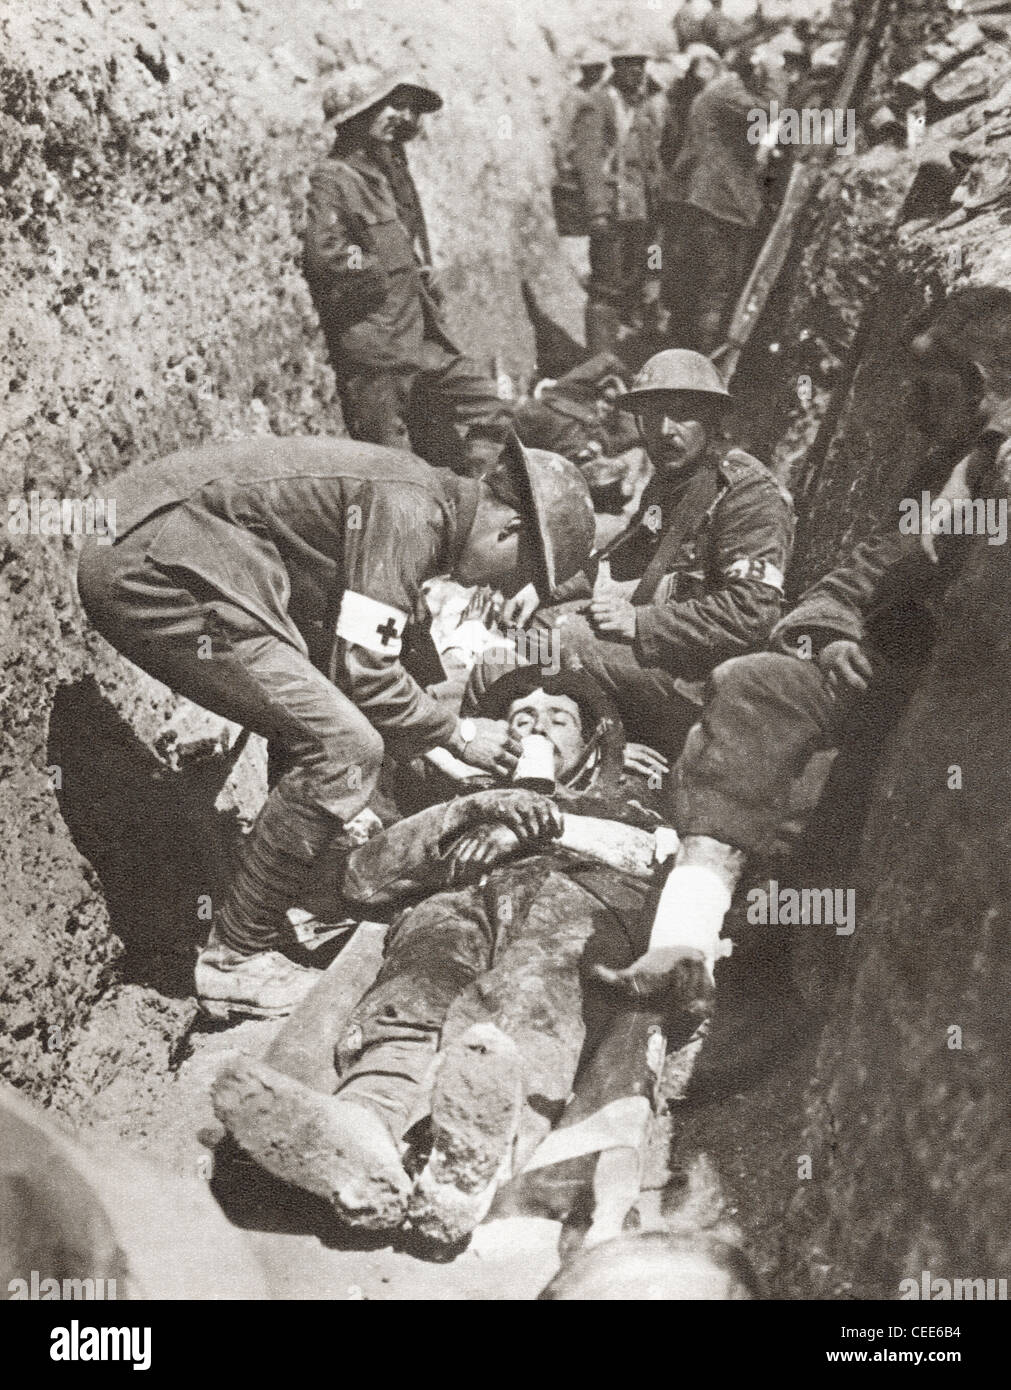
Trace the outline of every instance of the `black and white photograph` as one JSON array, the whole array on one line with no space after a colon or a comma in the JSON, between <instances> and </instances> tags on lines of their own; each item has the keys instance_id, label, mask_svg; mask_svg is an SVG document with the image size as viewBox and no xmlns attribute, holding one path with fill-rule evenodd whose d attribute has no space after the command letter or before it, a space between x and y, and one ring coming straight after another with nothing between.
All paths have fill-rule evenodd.
<instances>
[{"instance_id":1,"label":"black and white photograph","mask_svg":"<svg viewBox=\"0 0 1011 1390\"><path fill-rule=\"evenodd\" d=\"M750 1329L765 1328L778 1366L982 1364L1011 1275L1011 0L0 0L0 1298L29 1365L184 1373L202 1311L233 1329L203 1369L232 1378L322 1302L655 1302L694 1304L680 1332L708 1362L762 1366Z\"/></svg>"}]
</instances>

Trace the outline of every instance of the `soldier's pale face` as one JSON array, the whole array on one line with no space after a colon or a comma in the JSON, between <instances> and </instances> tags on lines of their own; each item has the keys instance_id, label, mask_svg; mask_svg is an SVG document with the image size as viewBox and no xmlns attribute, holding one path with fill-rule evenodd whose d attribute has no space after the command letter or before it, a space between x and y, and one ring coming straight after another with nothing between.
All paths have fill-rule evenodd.
<instances>
[{"instance_id":1,"label":"soldier's pale face","mask_svg":"<svg viewBox=\"0 0 1011 1390\"><path fill-rule=\"evenodd\" d=\"M377 111L369 125L368 132L371 139L384 143L400 142L415 137L420 126L420 118L413 103L407 98L394 97Z\"/></svg>"},{"instance_id":2,"label":"soldier's pale face","mask_svg":"<svg viewBox=\"0 0 1011 1390\"><path fill-rule=\"evenodd\" d=\"M668 403L660 401L643 407L637 414L638 427L651 461L659 474L676 474L695 463L702 455L708 443L708 433L705 424L695 419L681 419L676 409Z\"/></svg>"},{"instance_id":3,"label":"soldier's pale face","mask_svg":"<svg viewBox=\"0 0 1011 1390\"><path fill-rule=\"evenodd\" d=\"M574 769L585 749L585 743L579 706L569 697L558 694L547 694L542 688L518 699L510 705L508 715L509 731L521 739L532 734L538 734L548 739L555 751L555 777L562 780Z\"/></svg>"}]
</instances>

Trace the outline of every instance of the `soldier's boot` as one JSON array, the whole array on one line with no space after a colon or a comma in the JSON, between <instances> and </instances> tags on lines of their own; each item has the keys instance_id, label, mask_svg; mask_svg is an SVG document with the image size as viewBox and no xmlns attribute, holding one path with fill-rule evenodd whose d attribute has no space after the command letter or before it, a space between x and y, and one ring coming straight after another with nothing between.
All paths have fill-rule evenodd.
<instances>
[{"instance_id":1,"label":"soldier's boot","mask_svg":"<svg viewBox=\"0 0 1011 1390\"><path fill-rule=\"evenodd\" d=\"M470 434L464 444L464 464L467 476L477 479L481 478L494 468L498 461L504 446L502 440L483 435Z\"/></svg>"},{"instance_id":2,"label":"soldier's boot","mask_svg":"<svg viewBox=\"0 0 1011 1390\"><path fill-rule=\"evenodd\" d=\"M280 1018L291 1012L319 978L320 971L298 966L277 949L285 937L287 908L295 906L318 872L320 860L341 832L341 821L319 808L299 800L282 781L269 795L248 838L240 864L214 922L208 944L198 956L194 982L200 1007L213 1018L227 1019L233 1015Z\"/></svg>"},{"instance_id":3,"label":"soldier's boot","mask_svg":"<svg viewBox=\"0 0 1011 1390\"><path fill-rule=\"evenodd\" d=\"M300 966L278 951L262 951L249 956L233 950L223 943L212 930L207 946L199 953L194 976L199 1006L204 1013L220 1022L235 1017L282 1018L290 1014L317 982L322 972L316 969Z\"/></svg>"},{"instance_id":4,"label":"soldier's boot","mask_svg":"<svg viewBox=\"0 0 1011 1390\"><path fill-rule=\"evenodd\" d=\"M474 1024L448 1046L441 1059L430 1104L433 1142L428 1162L416 1181L408 1209L409 1226L420 1234L440 1244L453 1245L467 1237L487 1214L500 1184L508 1180L524 1097L521 1059L514 1042L492 1023Z\"/></svg>"},{"instance_id":5,"label":"soldier's boot","mask_svg":"<svg viewBox=\"0 0 1011 1390\"><path fill-rule=\"evenodd\" d=\"M585 307L585 331L587 352L592 355L602 352L614 352L617 348L621 325L621 312L614 306L598 302L588 301Z\"/></svg>"},{"instance_id":6,"label":"soldier's boot","mask_svg":"<svg viewBox=\"0 0 1011 1390\"><path fill-rule=\"evenodd\" d=\"M328 1202L345 1224L361 1229L392 1230L401 1224L412 1186L401 1160L400 1149L378 1113L370 1107L318 1092L256 1060L234 1055L224 1063L211 1089L215 1113L241 1148L271 1174Z\"/></svg>"}]
</instances>

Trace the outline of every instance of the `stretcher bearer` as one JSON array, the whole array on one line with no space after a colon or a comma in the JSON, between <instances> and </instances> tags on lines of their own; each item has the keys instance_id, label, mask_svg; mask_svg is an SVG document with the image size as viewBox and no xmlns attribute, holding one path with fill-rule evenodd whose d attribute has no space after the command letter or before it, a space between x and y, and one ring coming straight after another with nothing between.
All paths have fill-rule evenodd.
<instances>
[{"instance_id":1,"label":"stretcher bearer","mask_svg":"<svg viewBox=\"0 0 1011 1390\"><path fill-rule=\"evenodd\" d=\"M593 538L593 516L586 485L572 463L510 440L497 467L481 482L435 469L403 450L339 439L266 437L187 450L124 474L117 496L118 536L112 547L91 546L82 555L78 581L82 602L95 627L125 656L179 693L269 739L273 783L196 967L197 996L212 1015L284 1016L313 984L317 972L298 967L279 951L286 913L310 889L323 855L373 793L386 748L400 758L443 746L470 765L507 774L518 749L502 721L460 719L427 695L408 671L410 649L427 617L420 586L430 577L448 572L464 584L492 584L508 593L533 580L545 592L585 564Z\"/></svg>"}]
</instances>

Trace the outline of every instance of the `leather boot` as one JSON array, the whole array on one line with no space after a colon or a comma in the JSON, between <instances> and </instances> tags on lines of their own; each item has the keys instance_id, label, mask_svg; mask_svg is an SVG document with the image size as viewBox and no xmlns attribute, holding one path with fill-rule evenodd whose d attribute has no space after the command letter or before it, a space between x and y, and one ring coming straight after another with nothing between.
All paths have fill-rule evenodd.
<instances>
[{"instance_id":1,"label":"leather boot","mask_svg":"<svg viewBox=\"0 0 1011 1390\"><path fill-rule=\"evenodd\" d=\"M215 916L211 939L198 960L196 984L200 1006L217 1018L241 1012L254 1016L281 1017L288 1013L318 978L319 972L296 967L276 950L285 937L287 908L296 905L317 872L322 856L342 830L340 820L300 797L291 778L284 778L270 793L253 827L224 902Z\"/></svg>"}]
</instances>

